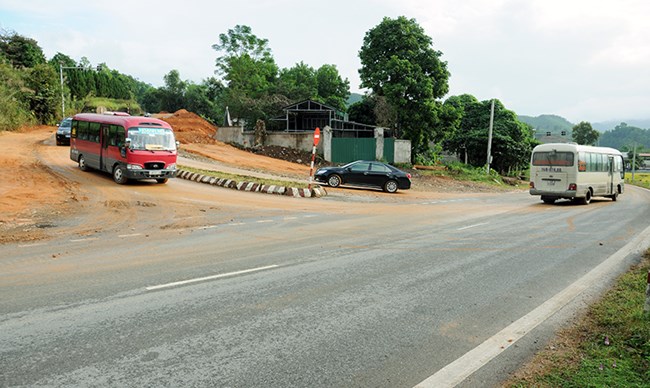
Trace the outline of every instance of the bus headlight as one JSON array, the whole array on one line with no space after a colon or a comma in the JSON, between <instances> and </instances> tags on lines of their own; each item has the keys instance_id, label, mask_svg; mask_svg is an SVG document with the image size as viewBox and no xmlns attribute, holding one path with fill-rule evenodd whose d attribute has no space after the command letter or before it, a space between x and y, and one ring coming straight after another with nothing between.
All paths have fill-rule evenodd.
<instances>
[{"instance_id":1,"label":"bus headlight","mask_svg":"<svg viewBox=\"0 0 650 388\"><path fill-rule=\"evenodd\" d=\"M139 165L135 164L127 164L127 169L132 170L139 170L143 169L143 167Z\"/></svg>"}]
</instances>

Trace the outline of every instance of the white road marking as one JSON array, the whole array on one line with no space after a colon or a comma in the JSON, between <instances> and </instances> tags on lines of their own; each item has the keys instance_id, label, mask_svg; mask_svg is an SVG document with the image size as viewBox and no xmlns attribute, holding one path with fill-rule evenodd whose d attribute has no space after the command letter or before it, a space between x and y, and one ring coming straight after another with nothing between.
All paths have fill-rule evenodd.
<instances>
[{"instance_id":1,"label":"white road marking","mask_svg":"<svg viewBox=\"0 0 650 388\"><path fill-rule=\"evenodd\" d=\"M30 247L43 246L47 244L45 243L35 243L33 244L20 245L17 247L22 248L26 248Z\"/></svg>"},{"instance_id":2,"label":"white road marking","mask_svg":"<svg viewBox=\"0 0 650 388\"><path fill-rule=\"evenodd\" d=\"M648 227L634 239L584 276L529 313L505 328L496 334L420 383L415 386L419 388L432 387L453 387L459 384L472 374L499 355L516 342L566 305L581 293L613 271L629 255L647 249L650 244L650 227Z\"/></svg>"},{"instance_id":3,"label":"white road marking","mask_svg":"<svg viewBox=\"0 0 650 388\"><path fill-rule=\"evenodd\" d=\"M487 223L481 223L468 226L456 229L459 231L468 229L472 228L489 224L489 223L485 222Z\"/></svg>"},{"instance_id":4,"label":"white road marking","mask_svg":"<svg viewBox=\"0 0 650 388\"><path fill-rule=\"evenodd\" d=\"M119 239L120 238L135 237L143 235L140 233L135 233L133 234L118 235Z\"/></svg>"},{"instance_id":5,"label":"white road marking","mask_svg":"<svg viewBox=\"0 0 650 388\"><path fill-rule=\"evenodd\" d=\"M99 238L93 237L92 238L74 239L68 240L71 242L83 242L96 240Z\"/></svg>"},{"instance_id":6,"label":"white road marking","mask_svg":"<svg viewBox=\"0 0 650 388\"><path fill-rule=\"evenodd\" d=\"M219 225L206 225L208 226L203 226L195 228L195 229L200 230L213 229L219 227Z\"/></svg>"},{"instance_id":7,"label":"white road marking","mask_svg":"<svg viewBox=\"0 0 650 388\"><path fill-rule=\"evenodd\" d=\"M260 267L244 270L221 274L209 276L187 280L175 282L159 285L154 286L146 287L146 290L149 291L172 287L194 283L204 281L211 280L233 276L248 273L271 269L273 268L280 267L277 265L270 265L268 266Z\"/></svg>"},{"instance_id":8,"label":"white road marking","mask_svg":"<svg viewBox=\"0 0 650 388\"><path fill-rule=\"evenodd\" d=\"M272 220L260 220L256 221L256 223L270 223L274 221Z\"/></svg>"}]
</instances>

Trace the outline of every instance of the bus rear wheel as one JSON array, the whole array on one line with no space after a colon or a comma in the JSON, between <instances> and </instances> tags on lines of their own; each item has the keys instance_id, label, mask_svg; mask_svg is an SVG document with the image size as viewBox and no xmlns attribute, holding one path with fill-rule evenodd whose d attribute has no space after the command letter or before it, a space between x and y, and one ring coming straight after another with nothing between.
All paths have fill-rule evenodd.
<instances>
[{"instance_id":1,"label":"bus rear wheel","mask_svg":"<svg viewBox=\"0 0 650 388\"><path fill-rule=\"evenodd\" d=\"M128 179L126 176L126 172L124 167L119 165L118 165L114 167L113 172L113 177L114 181L118 184L123 184L127 183Z\"/></svg>"},{"instance_id":2,"label":"bus rear wheel","mask_svg":"<svg viewBox=\"0 0 650 388\"><path fill-rule=\"evenodd\" d=\"M582 202L580 202L584 205L588 205L591 201L592 197L591 190L587 190L587 191L584 198L582 198Z\"/></svg>"}]
</instances>

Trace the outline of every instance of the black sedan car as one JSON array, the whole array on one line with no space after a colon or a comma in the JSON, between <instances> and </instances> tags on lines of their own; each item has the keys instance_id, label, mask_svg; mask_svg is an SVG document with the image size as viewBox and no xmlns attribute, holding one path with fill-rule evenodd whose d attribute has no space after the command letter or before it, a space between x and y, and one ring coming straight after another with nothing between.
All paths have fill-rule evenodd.
<instances>
[{"instance_id":1,"label":"black sedan car","mask_svg":"<svg viewBox=\"0 0 650 388\"><path fill-rule=\"evenodd\" d=\"M315 174L315 180L321 182L326 183L331 187L337 187L341 185L351 185L369 187L376 187L390 193L394 193L399 189L409 189L411 186L411 175L400 170L388 164L375 161L356 161L340 167L324 167L317 170Z\"/></svg>"},{"instance_id":2,"label":"black sedan car","mask_svg":"<svg viewBox=\"0 0 650 388\"><path fill-rule=\"evenodd\" d=\"M58 126L56 133L56 145L70 145L70 136L71 132L72 118L68 117L61 121L61 122Z\"/></svg>"}]
</instances>

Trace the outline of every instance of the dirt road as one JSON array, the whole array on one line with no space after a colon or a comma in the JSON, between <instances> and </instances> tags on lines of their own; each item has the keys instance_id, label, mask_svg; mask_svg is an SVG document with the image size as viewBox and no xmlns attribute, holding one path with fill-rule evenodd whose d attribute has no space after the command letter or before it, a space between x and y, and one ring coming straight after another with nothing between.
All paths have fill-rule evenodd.
<instances>
[{"instance_id":1,"label":"dirt road","mask_svg":"<svg viewBox=\"0 0 650 388\"><path fill-rule=\"evenodd\" d=\"M52 235L54 226L68 225L70 233L88 234L97 229L129 225L129 220L135 222L139 212L155 206L166 206L174 209L169 220L198 212L195 205L179 199L184 196L201 198L202 190L191 189L176 191L167 187L146 182L135 182L121 190L116 190L110 176L98 173L81 173L75 162L69 159L68 147L55 146L54 135L55 127L39 126L15 133L5 132L0 133L0 142L4 151L0 156L0 183L0 243L39 240ZM387 210L376 207L397 202L454 198L462 191L464 196L475 195L476 187L472 184L462 184L442 178L426 179L415 177L412 190L401 191L394 195L372 190L338 189L328 189L328 197L350 199L355 203L373 203L372 209L366 209L362 206L342 207L329 201L309 200L300 202L299 206L307 208L311 206L330 207L333 212L381 212ZM212 144L184 144L181 149L203 158L201 167L227 171L231 169L237 171L248 170L300 180L307 180L310 167L247 152L218 142ZM261 194L246 195L228 190L212 190L205 202L215 202L214 194L218 193L217 203L226 203L235 209L274 208L295 208L297 203ZM134 198L130 188L147 191L155 190L158 203L140 202ZM180 185L171 183L178 189Z\"/></svg>"}]
</instances>

